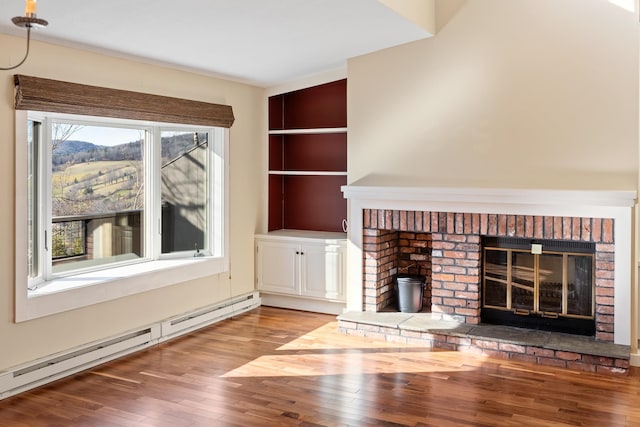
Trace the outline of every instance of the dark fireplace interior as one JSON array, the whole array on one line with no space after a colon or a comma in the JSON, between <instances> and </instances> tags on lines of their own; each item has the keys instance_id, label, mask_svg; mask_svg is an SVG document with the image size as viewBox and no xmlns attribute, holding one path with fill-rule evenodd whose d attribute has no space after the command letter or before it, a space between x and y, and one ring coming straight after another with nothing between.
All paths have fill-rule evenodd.
<instances>
[{"instance_id":1,"label":"dark fireplace interior","mask_svg":"<svg viewBox=\"0 0 640 427\"><path fill-rule=\"evenodd\" d=\"M594 276L595 272L595 243L503 237L483 237L482 242L481 310L480 317L482 323L495 324L591 336L595 334ZM387 260L392 265L391 272L399 275L412 274L425 276L427 284L424 290L422 311L431 312L431 237L428 233L387 232ZM391 295L386 301L389 306L397 307L397 301ZM445 271L455 272L460 269L450 265Z\"/></svg>"},{"instance_id":2,"label":"dark fireplace interior","mask_svg":"<svg viewBox=\"0 0 640 427\"><path fill-rule=\"evenodd\" d=\"M595 247L593 243L550 240L536 240L517 238L483 238L483 261L481 322L486 323L499 324L591 336L595 334L594 279L594 261Z\"/></svg>"}]
</instances>

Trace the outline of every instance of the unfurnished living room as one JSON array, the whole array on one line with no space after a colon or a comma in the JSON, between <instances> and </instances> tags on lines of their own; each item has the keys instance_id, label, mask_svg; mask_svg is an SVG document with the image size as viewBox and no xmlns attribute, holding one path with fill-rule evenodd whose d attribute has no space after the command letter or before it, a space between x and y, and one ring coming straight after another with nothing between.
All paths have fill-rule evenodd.
<instances>
[{"instance_id":1,"label":"unfurnished living room","mask_svg":"<svg viewBox=\"0 0 640 427\"><path fill-rule=\"evenodd\" d=\"M0 426L640 426L638 231L640 57L638 0L154 0L91 2L79 0L3 0L0 10L0 127L5 152L0 158L0 191L4 196L0 241Z\"/></svg>"}]
</instances>

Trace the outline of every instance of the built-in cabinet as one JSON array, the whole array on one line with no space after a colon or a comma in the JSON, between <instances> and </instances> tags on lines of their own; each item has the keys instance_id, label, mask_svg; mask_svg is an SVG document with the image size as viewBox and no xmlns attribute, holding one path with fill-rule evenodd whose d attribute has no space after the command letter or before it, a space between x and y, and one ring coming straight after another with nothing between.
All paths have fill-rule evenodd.
<instances>
[{"instance_id":1,"label":"built-in cabinet","mask_svg":"<svg viewBox=\"0 0 640 427\"><path fill-rule=\"evenodd\" d=\"M268 182L267 233L256 236L256 281L264 302L286 307L333 312L340 312L335 304L344 305L345 295L344 291L347 203L340 188L347 183L347 124L346 79L344 79L268 97ZM329 304L329 310L322 304L316 304L323 301ZM296 297L300 300L292 300L283 297Z\"/></svg>"},{"instance_id":2,"label":"built-in cabinet","mask_svg":"<svg viewBox=\"0 0 640 427\"><path fill-rule=\"evenodd\" d=\"M314 236L312 232L282 231L268 234L256 236L256 272L258 289L262 291L292 296L297 296L341 302L345 300L344 283L345 250L346 243L341 233L326 233L322 236Z\"/></svg>"}]
</instances>

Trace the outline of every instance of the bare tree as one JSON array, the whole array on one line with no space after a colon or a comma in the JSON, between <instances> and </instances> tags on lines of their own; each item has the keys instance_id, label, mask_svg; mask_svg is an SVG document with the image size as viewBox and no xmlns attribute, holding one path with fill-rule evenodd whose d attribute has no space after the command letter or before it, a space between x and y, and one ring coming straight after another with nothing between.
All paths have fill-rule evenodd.
<instances>
[{"instance_id":1,"label":"bare tree","mask_svg":"<svg viewBox=\"0 0 640 427\"><path fill-rule=\"evenodd\" d=\"M52 152L54 152L61 143L68 140L73 134L83 128L83 126L74 124L62 123L52 123Z\"/></svg>"},{"instance_id":2,"label":"bare tree","mask_svg":"<svg viewBox=\"0 0 640 427\"><path fill-rule=\"evenodd\" d=\"M132 202L130 209L134 210L139 207L141 208L144 203L141 198L144 194L144 183L143 179L144 175L144 169L143 171L144 161L135 161L132 165L135 169L135 186L134 186L137 190ZM142 131L139 131L139 138L140 158L144 160L144 147L147 141L145 137L146 133Z\"/></svg>"},{"instance_id":3,"label":"bare tree","mask_svg":"<svg viewBox=\"0 0 640 427\"><path fill-rule=\"evenodd\" d=\"M53 182L53 216L77 214L81 205L77 199L73 199L77 197L77 192L72 193L71 200L65 193L65 189L71 184L68 182L68 174L64 172L59 175L57 182ZM54 153L61 143L68 140L73 134L84 127L79 125L64 123L56 123L52 124L51 130L52 134L51 145L52 143L52 153Z\"/></svg>"}]
</instances>

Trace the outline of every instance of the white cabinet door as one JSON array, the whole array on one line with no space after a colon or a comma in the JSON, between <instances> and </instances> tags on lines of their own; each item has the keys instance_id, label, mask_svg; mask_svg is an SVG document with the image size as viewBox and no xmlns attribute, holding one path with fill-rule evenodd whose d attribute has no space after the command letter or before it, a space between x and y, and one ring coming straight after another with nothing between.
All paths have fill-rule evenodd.
<instances>
[{"instance_id":1,"label":"white cabinet door","mask_svg":"<svg viewBox=\"0 0 640 427\"><path fill-rule=\"evenodd\" d=\"M271 291L275 292L291 294L299 294L300 289L299 284L299 271L298 271L300 252L299 245L294 243L263 241L257 242L257 286L259 290Z\"/></svg>"},{"instance_id":2,"label":"white cabinet door","mask_svg":"<svg viewBox=\"0 0 640 427\"><path fill-rule=\"evenodd\" d=\"M311 239L307 238L259 236L256 240L256 267L257 289L269 293L295 296L331 302L345 302L344 275L346 246L346 241L335 239Z\"/></svg>"},{"instance_id":3,"label":"white cabinet door","mask_svg":"<svg viewBox=\"0 0 640 427\"><path fill-rule=\"evenodd\" d=\"M300 252L301 291L301 295L312 297L333 300L344 300L343 278L344 252L339 245L309 244L301 246Z\"/></svg>"}]
</instances>

